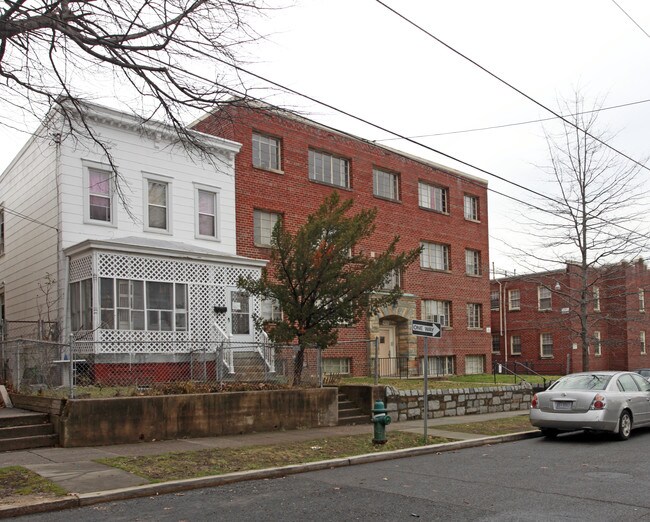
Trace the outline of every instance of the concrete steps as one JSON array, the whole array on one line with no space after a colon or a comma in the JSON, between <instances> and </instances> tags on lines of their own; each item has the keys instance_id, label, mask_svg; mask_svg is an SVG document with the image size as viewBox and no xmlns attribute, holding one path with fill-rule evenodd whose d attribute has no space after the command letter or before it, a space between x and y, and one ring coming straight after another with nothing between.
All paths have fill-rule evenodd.
<instances>
[{"instance_id":1,"label":"concrete steps","mask_svg":"<svg viewBox=\"0 0 650 522\"><path fill-rule=\"evenodd\" d=\"M49 419L49 415L42 413L25 413L23 412L12 414L11 409L5 407L3 414L0 418L0 452L7 451L21 450L42 447L54 447L58 441L58 437L54 431L53 426Z\"/></svg>"},{"instance_id":2,"label":"concrete steps","mask_svg":"<svg viewBox=\"0 0 650 522\"><path fill-rule=\"evenodd\" d=\"M348 398L346 394L339 391L338 396L338 408L339 416L338 425L347 425L366 424L370 423L370 419L369 415L363 413L361 409Z\"/></svg>"}]
</instances>

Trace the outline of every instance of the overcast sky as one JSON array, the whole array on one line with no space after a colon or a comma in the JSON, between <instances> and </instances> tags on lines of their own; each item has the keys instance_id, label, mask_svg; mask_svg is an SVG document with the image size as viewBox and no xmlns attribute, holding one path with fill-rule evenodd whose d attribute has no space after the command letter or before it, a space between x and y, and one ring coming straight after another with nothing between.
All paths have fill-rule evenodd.
<instances>
[{"instance_id":1,"label":"overcast sky","mask_svg":"<svg viewBox=\"0 0 650 522\"><path fill-rule=\"evenodd\" d=\"M546 118L551 115L395 15L375 0L295 0L295 4L254 23L259 32L270 36L247 49L248 68L266 78L408 137L439 134ZM607 107L650 99L650 2L639 0L549 0L541 2L467 0L443 1L386 0L386 3L440 39L542 103L556 109L558 99L570 97L578 87L590 104L599 99ZM538 123L498 129L415 138L421 143L507 179L552 194L555 187L545 182L538 167L547 157L542 125ZM641 162L650 155L650 102L600 112L599 125L617 133L610 144ZM262 80L244 77L249 86L259 89L251 92L275 104L295 108L315 120L369 139L384 139L392 136L293 94L272 90ZM489 194L491 258L498 270L512 270L517 267L502 239L512 239L521 208L505 197ZM427 149L399 140L380 142L488 180L491 189L525 200L532 197L522 190ZM4 169L28 136L0 126L0 170ZM34 122L26 121L23 130L33 131ZM644 180L650 173L644 169L640 174Z\"/></svg>"}]
</instances>

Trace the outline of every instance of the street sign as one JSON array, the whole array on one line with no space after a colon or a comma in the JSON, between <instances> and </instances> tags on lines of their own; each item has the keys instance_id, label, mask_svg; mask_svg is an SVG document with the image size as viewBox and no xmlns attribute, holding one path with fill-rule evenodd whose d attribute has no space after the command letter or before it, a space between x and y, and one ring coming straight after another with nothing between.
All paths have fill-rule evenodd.
<instances>
[{"instance_id":1,"label":"street sign","mask_svg":"<svg viewBox=\"0 0 650 522\"><path fill-rule=\"evenodd\" d=\"M418 336L430 337L441 338L441 324L427 321L416 320L412 320L412 334Z\"/></svg>"}]
</instances>

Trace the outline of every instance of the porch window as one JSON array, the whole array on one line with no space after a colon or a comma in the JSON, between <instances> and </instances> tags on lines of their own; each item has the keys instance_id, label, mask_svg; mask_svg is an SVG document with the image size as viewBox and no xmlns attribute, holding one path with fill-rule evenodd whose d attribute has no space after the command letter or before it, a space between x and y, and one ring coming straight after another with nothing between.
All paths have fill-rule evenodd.
<instances>
[{"instance_id":1,"label":"porch window","mask_svg":"<svg viewBox=\"0 0 650 522\"><path fill-rule=\"evenodd\" d=\"M73 332L92 329L92 279L88 279L70 284L70 302L71 328Z\"/></svg>"}]
</instances>

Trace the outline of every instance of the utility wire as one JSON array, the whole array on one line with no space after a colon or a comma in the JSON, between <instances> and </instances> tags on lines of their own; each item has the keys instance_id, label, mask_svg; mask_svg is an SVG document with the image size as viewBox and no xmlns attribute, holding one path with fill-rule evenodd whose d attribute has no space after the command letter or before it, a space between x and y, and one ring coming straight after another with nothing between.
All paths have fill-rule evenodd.
<instances>
[{"instance_id":1,"label":"utility wire","mask_svg":"<svg viewBox=\"0 0 650 522\"><path fill-rule=\"evenodd\" d=\"M380 0L374 0L378 3L405 21L459 56L468 61L501 83L505 85L527 99L555 116L576 129L620 155L644 169L650 171L650 168L614 147L576 124L540 102L489 70L448 44L443 41L425 29Z\"/></svg>"},{"instance_id":2,"label":"utility wire","mask_svg":"<svg viewBox=\"0 0 650 522\"><path fill-rule=\"evenodd\" d=\"M617 3L616 0L612 0L612 1L626 16L630 20L649 38L650 38L650 34L644 30L642 26L638 24L632 16L626 12L624 8Z\"/></svg>"},{"instance_id":3,"label":"utility wire","mask_svg":"<svg viewBox=\"0 0 650 522\"><path fill-rule=\"evenodd\" d=\"M3 206L4 207L0 207L0 210L4 211L5 213L13 215L20 218L34 223L40 225L50 228L58 232L58 228L41 221L35 219L31 217Z\"/></svg>"}]
</instances>

